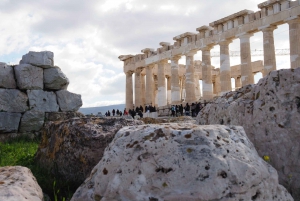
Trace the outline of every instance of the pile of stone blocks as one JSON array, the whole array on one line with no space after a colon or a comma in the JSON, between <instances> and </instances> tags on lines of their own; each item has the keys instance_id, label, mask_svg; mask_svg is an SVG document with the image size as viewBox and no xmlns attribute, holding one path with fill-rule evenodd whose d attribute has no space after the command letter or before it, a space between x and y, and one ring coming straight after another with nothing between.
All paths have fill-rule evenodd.
<instances>
[{"instance_id":1,"label":"pile of stone blocks","mask_svg":"<svg viewBox=\"0 0 300 201\"><path fill-rule=\"evenodd\" d=\"M0 63L0 134L15 133L22 133L39 131L43 126L45 117L45 113L58 112L73 112L78 110L82 105L81 95L72 93L66 90L69 84L69 80L59 67L54 66L54 55L51 51L35 52L30 51L30 52L23 56L18 66L11 66L4 63Z\"/></svg>"}]
</instances>

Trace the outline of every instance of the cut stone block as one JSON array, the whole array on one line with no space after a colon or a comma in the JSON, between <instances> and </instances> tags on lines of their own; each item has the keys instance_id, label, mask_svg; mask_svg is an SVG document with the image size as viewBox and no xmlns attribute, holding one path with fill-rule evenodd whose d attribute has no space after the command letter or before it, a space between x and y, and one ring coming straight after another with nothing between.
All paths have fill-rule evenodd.
<instances>
[{"instance_id":1,"label":"cut stone block","mask_svg":"<svg viewBox=\"0 0 300 201\"><path fill-rule=\"evenodd\" d=\"M79 94L72 93L68 91L64 90L61 90L56 92L58 103L60 107L61 111L65 112L68 111L77 111L82 105L81 95Z\"/></svg>"},{"instance_id":2,"label":"cut stone block","mask_svg":"<svg viewBox=\"0 0 300 201\"><path fill-rule=\"evenodd\" d=\"M4 112L0 112L0 132L4 132L5 133L18 131L19 124L21 116L21 113L16 113Z\"/></svg>"},{"instance_id":3,"label":"cut stone block","mask_svg":"<svg viewBox=\"0 0 300 201\"><path fill-rule=\"evenodd\" d=\"M21 64L15 67L15 73L18 87L21 89L43 89L43 69L39 67L33 66L29 64Z\"/></svg>"},{"instance_id":4,"label":"cut stone block","mask_svg":"<svg viewBox=\"0 0 300 201\"><path fill-rule=\"evenodd\" d=\"M20 60L20 64L32 64L30 65L38 66L44 68L50 68L54 66L54 56L53 52L48 51L36 52L30 51L30 52L23 56L21 62Z\"/></svg>"},{"instance_id":5,"label":"cut stone block","mask_svg":"<svg viewBox=\"0 0 300 201\"><path fill-rule=\"evenodd\" d=\"M29 108L27 104L28 98L26 94L21 92L21 91L14 89L0 89L0 113L1 111L10 112L24 112L28 110Z\"/></svg>"},{"instance_id":6,"label":"cut stone block","mask_svg":"<svg viewBox=\"0 0 300 201\"><path fill-rule=\"evenodd\" d=\"M16 87L16 83L14 77L14 71L13 67L9 66L5 63L0 62L0 88L4 88L15 89Z\"/></svg>"},{"instance_id":7,"label":"cut stone block","mask_svg":"<svg viewBox=\"0 0 300 201\"><path fill-rule=\"evenodd\" d=\"M45 69L44 72L44 79L45 89L56 90L58 90L67 89L67 88L69 84L69 80L66 76L61 70L59 67L55 67L53 68Z\"/></svg>"},{"instance_id":8,"label":"cut stone block","mask_svg":"<svg viewBox=\"0 0 300 201\"><path fill-rule=\"evenodd\" d=\"M45 112L35 111L31 111L33 110L29 111L28 111L22 116L20 128L20 132L33 131L38 131L43 127L45 115Z\"/></svg>"},{"instance_id":9,"label":"cut stone block","mask_svg":"<svg viewBox=\"0 0 300 201\"><path fill-rule=\"evenodd\" d=\"M30 109L32 109L36 111L45 112L57 112L59 109L59 107L57 103L56 96L54 92L48 92L41 90L27 90L28 97L29 99Z\"/></svg>"}]
</instances>

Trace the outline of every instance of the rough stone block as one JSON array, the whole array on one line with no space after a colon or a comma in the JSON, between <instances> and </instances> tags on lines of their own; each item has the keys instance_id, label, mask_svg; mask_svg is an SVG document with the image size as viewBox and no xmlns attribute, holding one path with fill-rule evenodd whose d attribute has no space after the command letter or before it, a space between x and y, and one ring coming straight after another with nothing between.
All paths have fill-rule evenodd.
<instances>
[{"instance_id":1,"label":"rough stone block","mask_svg":"<svg viewBox=\"0 0 300 201\"><path fill-rule=\"evenodd\" d=\"M68 91L64 90L61 90L56 92L58 103L60 107L61 111L65 112L68 111L77 111L82 105L81 95L79 94L72 93Z\"/></svg>"},{"instance_id":2,"label":"rough stone block","mask_svg":"<svg viewBox=\"0 0 300 201\"><path fill-rule=\"evenodd\" d=\"M33 66L29 64L21 64L15 67L15 74L17 82L18 87L21 89L43 89L43 69L39 67Z\"/></svg>"},{"instance_id":3,"label":"rough stone block","mask_svg":"<svg viewBox=\"0 0 300 201\"><path fill-rule=\"evenodd\" d=\"M32 111L28 111L22 116L20 128L20 132L33 131L39 131L42 127L44 123L45 113L46 112L34 111L30 110Z\"/></svg>"},{"instance_id":4,"label":"rough stone block","mask_svg":"<svg viewBox=\"0 0 300 201\"><path fill-rule=\"evenodd\" d=\"M53 52L48 51L36 52L30 51L30 52L23 56L21 62L20 60L20 64L32 64L30 65L38 66L44 68L50 68L54 66L54 56Z\"/></svg>"},{"instance_id":5,"label":"rough stone block","mask_svg":"<svg viewBox=\"0 0 300 201\"><path fill-rule=\"evenodd\" d=\"M28 98L26 94L21 92L21 91L14 89L0 89L0 113L1 111L10 112L24 112L28 110L29 108L27 104Z\"/></svg>"},{"instance_id":6,"label":"rough stone block","mask_svg":"<svg viewBox=\"0 0 300 201\"><path fill-rule=\"evenodd\" d=\"M1 167L0 170L0 180L1 184L0 193L0 200L3 201L44 201L43 193L41 188L38 184L36 179L28 168L19 166L7 166L5 167Z\"/></svg>"},{"instance_id":7,"label":"rough stone block","mask_svg":"<svg viewBox=\"0 0 300 201\"><path fill-rule=\"evenodd\" d=\"M32 109L36 111L47 112L57 112L59 109L59 107L57 103L56 96L54 92L48 92L41 90L27 90L28 97L29 99L30 109Z\"/></svg>"},{"instance_id":8,"label":"rough stone block","mask_svg":"<svg viewBox=\"0 0 300 201\"><path fill-rule=\"evenodd\" d=\"M49 112L51 113L46 113L45 116L45 121L62 121L74 118L81 118L85 117L85 115L79 112Z\"/></svg>"},{"instance_id":9,"label":"rough stone block","mask_svg":"<svg viewBox=\"0 0 300 201\"><path fill-rule=\"evenodd\" d=\"M63 73L59 67L55 67L53 68L45 69L44 72L44 79L45 89L56 90L68 89L67 88L69 84L69 81L65 74Z\"/></svg>"},{"instance_id":10,"label":"rough stone block","mask_svg":"<svg viewBox=\"0 0 300 201\"><path fill-rule=\"evenodd\" d=\"M21 113L16 113L4 112L0 112L0 132L4 132L5 133L18 131L19 124L21 116Z\"/></svg>"},{"instance_id":11,"label":"rough stone block","mask_svg":"<svg viewBox=\"0 0 300 201\"><path fill-rule=\"evenodd\" d=\"M16 83L14 77L14 71L13 67L9 66L5 63L0 62L0 88L4 88L15 89L16 87Z\"/></svg>"}]
</instances>

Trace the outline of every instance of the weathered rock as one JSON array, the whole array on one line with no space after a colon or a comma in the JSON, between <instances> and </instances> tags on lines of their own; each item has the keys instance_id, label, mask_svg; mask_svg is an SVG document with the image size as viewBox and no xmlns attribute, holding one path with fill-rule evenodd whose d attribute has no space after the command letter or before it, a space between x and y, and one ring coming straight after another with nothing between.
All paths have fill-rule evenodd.
<instances>
[{"instance_id":1,"label":"weathered rock","mask_svg":"<svg viewBox=\"0 0 300 201\"><path fill-rule=\"evenodd\" d=\"M99 161L102 157L104 150L112 140L116 132L121 128L125 126L142 124L142 121L128 120L120 118L76 118L63 121L47 122L42 130L42 141L36 155L36 161L43 167L53 170L55 175L75 185L79 186L89 174L92 169ZM56 164L58 168L53 168Z\"/></svg>"},{"instance_id":2,"label":"weathered rock","mask_svg":"<svg viewBox=\"0 0 300 201\"><path fill-rule=\"evenodd\" d=\"M65 112L66 111L77 111L82 105L81 95L79 94L72 93L66 90L61 90L56 92L57 98L58 103L61 110L61 111Z\"/></svg>"},{"instance_id":3,"label":"weathered rock","mask_svg":"<svg viewBox=\"0 0 300 201\"><path fill-rule=\"evenodd\" d=\"M66 76L61 70L59 67L55 67L53 68L45 69L44 72L44 79L45 89L56 90L58 90L67 89L67 88L69 84L69 80Z\"/></svg>"},{"instance_id":4,"label":"weathered rock","mask_svg":"<svg viewBox=\"0 0 300 201\"><path fill-rule=\"evenodd\" d=\"M45 113L45 112L36 111L30 110L31 111L27 111L22 117L20 127L20 132L35 131L39 131L42 127L44 123Z\"/></svg>"},{"instance_id":5,"label":"weathered rock","mask_svg":"<svg viewBox=\"0 0 300 201\"><path fill-rule=\"evenodd\" d=\"M17 82L18 87L21 89L43 89L43 69L39 67L33 66L29 64L21 64L15 67L15 74Z\"/></svg>"},{"instance_id":6,"label":"weathered rock","mask_svg":"<svg viewBox=\"0 0 300 201\"><path fill-rule=\"evenodd\" d=\"M7 112L24 112L28 110L29 108L27 104L28 98L26 94L21 92L21 91L14 89L0 89L0 112L6 111Z\"/></svg>"},{"instance_id":7,"label":"weathered rock","mask_svg":"<svg viewBox=\"0 0 300 201\"><path fill-rule=\"evenodd\" d=\"M5 133L18 131L19 124L21 116L21 113L16 113L4 112L0 112L0 134L1 132Z\"/></svg>"},{"instance_id":8,"label":"weathered rock","mask_svg":"<svg viewBox=\"0 0 300 201\"><path fill-rule=\"evenodd\" d=\"M0 200L3 201L43 201L43 193L35 178L32 173L28 168L19 166L8 166L4 167L0 167Z\"/></svg>"},{"instance_id":9,"label":"weathered rock","mask_svg":"<svg viewBox=\"0 0 300 201\"><path fill-rule=\"evenodd\" d=\"M295 69L286 69L277 71L273 71L266 77L262 79L255 85L248 85L234 92L230 92L215 100L212 104L208 104L198 115L197 120L202 125L223 123L221 124L239 125L243 126L248 136L255 146L260 156L269 156L271 165L278 171L280 183L286 187L292 194L295 200L300 200L300 171L300 160L299 160L300 146L300 68Z\"/></svg>"},{"instance_id":10,"label":"weathered rock","mask_svg":"<svg viewBox=\"0 0 300 201\"><path fill-rule=\"evenodd\" d=\"M22 61L21 59L20 64L30 64L36 66L38 66L44 68L50 68L54 66L54 58L53 60L54 55L53 52L47 51L38 52L28 51L30 52L23 56L22 57Z\"/></svg>"},{"instance_id":11,"label":"weathered rock","mask_svg":"<svg viewBox=\"0 0 300 201\"><path fill-rule=\"evenodd\" d=\"M196 124L197 122L196 120L189 116L182 116L178 117L164 117L152 118L148 117L142 118L140 120L147 124L151 124L168 123L192 123Z\"/></svg>"},{"instance_id":12,"label":"weathered rock","mask_svg":"<svg viewBox=\"0 0 300 201\"><path fill-rule=\"evenodd\" d=\"M41 90L27 90L28 97L29 99L30 109L32 109L36 111L45 112L57 112L59 111L59 107L57 103L56 96L54 92L49 92Z\"/></svg>"},{"instance_id":13,"label":"weathered rock","mask_svg":"<svg viewBox=\"0 0 300 201\"><path fill-rule=\"evenodd\" d=\"M85 117L85 115L79 112L49 112L51 113L46 113L45 116L45 121L63 121L68 119L77 118L75 117L80 118Z\"/></svg>"},{"instance_id":14,"label":"weathered rock","mask_svg":"<svg viewBox=\"0 0 300 201\"><path fill-rule=\"evenodd\" d=\"M12 66L9 66L5 63L0 62L0 88L4 88L15 89L16 87L16 83L14 77L14 70Z\"/></svg>"},{"instance_id":15,"label":"weathered rock","mask_svg":"<svg viewBox=\"0 0 300 201\"><path fill-rule=\"evenodd\" d=\"M89 176L72 197L71 201L79 201L137 200L142 201L155 200L159 201L200 200L212 201L245 200L293 200L289 193L278 183L278 177L275 169L259 157L253 145L247 137L242 127L234 126L229 127L220 125L208 126L203 126L187 123L171 123L159 125L145 125L134 127L125 127L118 132L112 142L106 149L102 159L94 168Z\"/></svg>"}]
</instances>

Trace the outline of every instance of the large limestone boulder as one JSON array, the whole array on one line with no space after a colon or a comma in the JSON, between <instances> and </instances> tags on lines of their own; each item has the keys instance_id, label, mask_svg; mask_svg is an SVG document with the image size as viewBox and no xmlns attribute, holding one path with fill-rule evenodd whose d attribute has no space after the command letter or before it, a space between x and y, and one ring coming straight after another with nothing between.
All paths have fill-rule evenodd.
<instances>
[{"instance_id":1,"label":"large limestone boulder","mask_svg":"<svg viewBox=\"0 0 300 201\"><path fill-rule=\"evenodd\" d=\"M0 167L0 200L3 201L43 201L43 193L35 178L32 173L28 168L19 166L8 166L4 167Z\"/></svg>"},{"instance_id":2,"label":"large limestone boulder","mask_svg":"<svg viewBox=\"0 0 300 201\"><path fill-rule=\"evenodd\" d=\"M0 62L0 88L16 89L16 84L14 76L14 71L13 67L9 66L5 63Z\"/></svg>"},{"instance_id":3,"label":"large limestone boulder","mask_svg":"<svg viewBox=\"0 0 300 201\"><path fill-rule=\"evenodd\" d=\"M49 92L41 90L27 90L28 97L29 99L30 109L32 109L36 111L45 112L57 112L59 111L59 107L57 103L56 94L53 92Z\"/></svg>"},{"instance_id":4,"label":"large limestone boulder","mask_svg":"<svg viewBox=\"0 0 300 201\"><path fill-rule=\"evenodd\" d=\"M21 117L21 113L16 113L4 112L0 112L0 133L4 132L2 133L14 132L18 131L20 121Z\"/></svg>"},{"instance_id":5,"label":"large limestone boulder","mask_svg":"<svg viewBox=\"0 0 300 201\"><path fill-rule=\"evenodd\" d=\"M82 106L82 102L81 95L79 94L72 93L66 90L61 90L56 92L57 98L58 103L61 110L62 111L64 112L69 111L78 111L78 109Z\"/></svg>"},{"instance_id":6,"label":"large limestone boulder","mask_svg":"<svg viewBox=\"0 0 300 201\"><path fill-rule=\"evenodd\" d=\"M102 158L104 150L112 140L118 130L125 126L142 124L142 121L130 120L126 120L122 118L75 118L64 121L47 122L42 130L42 141L37 151L36 158L37 163L46 168L52 170L56 177L58 176L75 185L79 186L89 174L92 169L99 161Z\"/></svg>"},{"instance_id":7,"label":"large limestone boulder","mask_svg":"<svg viewBox=\"0 0 300 201\"><path fill-rule=\"evenodd\" d=\"M253 145L247 137L242 127L234 126L229 127L220 125L208 126L203 126L187 123L172 123L159 125L145 125L134 127L125 127L118 132L110 145L106 148L103 158L94 168L89 176L72 197L71 201L95 201L130 200L147 201L151 200L160 201L177 201L182 200L197 201L201 200L210 201L225 201L253 200L292 201L293 199L286 189L279 184L276 170L262 159L258 155Z\"/></svg>"},{"instance_id":8,"label":"large limestone boulder","mask_svg":"<svg viewBox=\"0 0 300 201\"><path fill-rule=\"evenodd\" d=\"M39 131L42 127L44 123L45 116L45 112L36 111L32 110L26 112L25 113L22 117L20 127L20 132L35 131Z\"/></svg>"},{"instance_id":9,"label":"large limestone boulder","mask_svg":"<svg viewBox=\"0 0 300 201\"><path fill-rule=\"evenodd\" d=\"M21 89L43 89L44 84L43 83L43 69L39 67L33 66L29 64L21 64L15 67L15 74L17 82L18 87Z\"/></svg>"},{"instance_id":10,"label":"large limestone boulder","mask_svg":"<svg viewBox=\"0 0 300 201\"><path fill-rule=\"evenodd\" d=\"M45 89L54 90L58 90L67 89L67 88L69 84L69 80L66 76L61 70L59 67L55 67L53 68L45 69L44 72L44 79Z\"/></svg>"},{"instance_id":11,"label":"large limestone boulder","mask_svg":"<svg viewBox=\"0 0 300 201\"><path fill-rule=\"evenodd\" d=\"M9 112L24 112L28 110L29 108L27 104L28 98L26 94L18 90L14 89L1 89L0 87L0 112L4 112L2 111Z\"/></svg>"},{"instance_id":12,"label":"large limestone boulder","mask_svg":"<svg viewBox=\"0 0 300 201\"><path fill-rule=\"evenodd\" d=\"M295 200L300 200L300 159L299 161L300 148L300 68L295 69L287 69L276 71L272 71L269 75L262 79L255 85L249 85L239 89L234 92L230 92L216 99L212 104L208 104L198 115L197 120L202 125L212 124L218 124L239 125L243 126L248 136L255 146L260 156L269 156L271 165L278 171L280 183L286 187L292 194Z\"/></svg>"},{"instance_id":13,"label":"large limestone boulder","mask_svg":"<svg viewBox=\"0 0 300 201\"><path fill-rule=\"evenodd\" d=\"M50 68L54 66L54 56L53 52L47 51L37 52L29 51L29 53L28 53L23 56L22 57L22 61L21 59L20 64L32 64L30 65L38 66L44 68Z\"/></svg>"}]
</instances>

